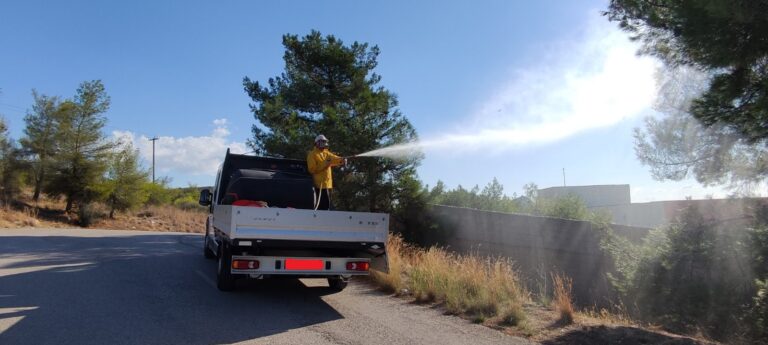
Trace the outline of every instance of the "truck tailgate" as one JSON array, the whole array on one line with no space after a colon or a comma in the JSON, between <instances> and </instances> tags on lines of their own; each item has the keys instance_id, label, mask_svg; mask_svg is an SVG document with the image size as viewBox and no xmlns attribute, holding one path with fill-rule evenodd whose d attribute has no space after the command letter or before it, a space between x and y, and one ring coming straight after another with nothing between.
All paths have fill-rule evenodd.
<instances>
[{"instance_id":1,"label":"truck tailgate","mask_svg":"<svg viewBox=\"0 0 768 345\"><path fill-rule=\"evenodd\" d=\"M351 242L369 242L384 243L387 237L389 222L389 214L334 211L320 211L300 209L268 208L237 206L219 206L215 211L231 211L231 238L246 239L316 241Z\"/></svg>"}]
</instances>

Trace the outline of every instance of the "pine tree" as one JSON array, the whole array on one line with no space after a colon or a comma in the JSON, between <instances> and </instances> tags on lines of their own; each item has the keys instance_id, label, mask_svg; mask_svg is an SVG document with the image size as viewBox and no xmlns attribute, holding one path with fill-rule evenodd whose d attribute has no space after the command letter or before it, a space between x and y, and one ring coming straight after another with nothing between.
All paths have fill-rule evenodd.
<instances>
[{"instance_id":1,"label":"pine tree","mask_svg":"<svg viewBox=\"0 0 768 345\"><path fill-rule=\"evenodd\" d=\"M269 80L266 86L245 77L244 82L245 89L254 102L251 107L258 124L253 126L253 138L248 142L257 154L304 159L311 148L315 135L322 133L330 139L333 151L343 155L350 155L394 144L416 140L416 132L412 125L397 109L397 97L380 85L381 77L374 72L379 52L378 47L356 42L348 46L332 35L322 36L317 30L304 37L289 35L283 36L285 72ZM334 204L341 209L351 210L384 211L391 210L399 188L397 181L415 176L415 167L420 157L399 161L372 157L352 161L347 169L334 171Z\"/></svg>"},{"instance_id":2,"label":"pine tree","mask_svg":"<svg viewBox=\"0 0 768 345\"><path fill-rule=\"evenodd\" d=\"M693 0L661 0L657 1L637 0L612 0L605 14L612 21L618 22L619 26L643 44L642 52L661 58L671 67L688 66L711 74L710 86L691 104L689 112L706 126L724 126L737 132L751 143L764 142L768 139L768 38L768 0L754 0L744 1L722 0L699 1Z\"/></svg>"},{"instance_id":3,"label":"pine tree","mask_svg":"<svg viewBox=\"0 0 768 345\"><path fill-rule=\"evenodd\" d=\"M24 119L26 126L24 130L25 136L19 140L24 151L27 155L32 157L32 167L34 187L33 201L38 201L43 185L46 180L46 173L49 168L57 146L56 137L57 126L59 125L62 114L65 110L61 108L61 103L58 97L51 97L39 94L34 89L32 93L34 101L31 112L26 115Z\"/></svg>"},{"instance_id":4,"label":"pine tree","mask_svg":"<svg viewBox=\"0 0 768 345\"><path fill-rule=\"evenodd\" d=\"M140 205L147 201L148 197L148 193L143 188L148 181L148 173L141 168L139 161L139 152L133 148L131 144L125 144L110 156L106 178L100 185L100 190L104 198L110 209L109 217L114 218L115 211L123 211Z\"/></svg>"},{"instance_id":5,"label":"pine tree","mask_svg":"<svg viewBox=\"0 0 768 345\"><path fill-rule=\"evenodd\" d=\"M61 120L56 134L59 144L52 162L51 179L46 186L46 192L53 195L63 195L67 200L66 211L71 212L73 205L91 201L97 194L95 187L102 177L107 167L107 159L114 144L108 141L103 135L101 131L107 121L103 114L108 110L110 101L100 80L82 82L73 101L65 101L61 106Z\"/></svg>"},{"instance_id":6,"label":"pine tree","mask_svg":"<svg viewBox=\"0 0 768 345\"><path fill-rule=\"evenodd\" d=\"M6 124L4 119L0 116L0 201L6 203L13 199L19 191L21 183L19 177L19 173L23 167L23 163L20 158L20 151L9 137Z\"/></svg>"}]
</instances>

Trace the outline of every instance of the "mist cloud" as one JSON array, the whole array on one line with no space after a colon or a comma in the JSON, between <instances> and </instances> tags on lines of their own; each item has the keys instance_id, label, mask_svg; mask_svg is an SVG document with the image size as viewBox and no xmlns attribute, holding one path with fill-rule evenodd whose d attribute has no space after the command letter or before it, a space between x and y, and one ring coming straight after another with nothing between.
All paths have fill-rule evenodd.
<instances>
[{"instance_id":1,"label":"mist cloud","mask_svg":"<svg viewBox=\"0 0 768 345\"><path fill-rule=\"evenodd\" d=\"M659 63L650 58L637 56L637 45L629 41L628 36L602 18L594 18L582 38L573 42L560 42L550 48L558 53L557 57L543 60L535 65L519 69L511 73L507 83L499 86L496 92L481 104L467 122L458 124L459 129L437 137L425 138L419 142L380 150L373 154L396 157L410 154L419 150L438 153L445 148L466 151L498 152L536 144L552 143L591 129L612 126L623 120L636 117L651 109L657 93L654 75Z\"/></svg>"}]
</instances>

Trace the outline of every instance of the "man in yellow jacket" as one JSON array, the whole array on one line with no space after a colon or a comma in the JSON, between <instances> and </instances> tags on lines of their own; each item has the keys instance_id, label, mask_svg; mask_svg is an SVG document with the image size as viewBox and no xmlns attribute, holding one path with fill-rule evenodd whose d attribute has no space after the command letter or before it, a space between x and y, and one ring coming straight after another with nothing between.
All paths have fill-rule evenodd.
<instances>
[{"instance_id":1,"label":"man in yellow jacket","mask_svg":"<svg viewBox=\"0 0 768 345\"><path fill-rule=\"evenodd\" d=\"M314 147L307 157L307 163L308 171L312 174L313 178L315 195L315 209L327 210L331 210L331 191L333 187L331 167L343 165L346 163L346 159L338 156L328 150L328 140L324 135L320 134L315 139Z\"/></svg>"}]
</instances>

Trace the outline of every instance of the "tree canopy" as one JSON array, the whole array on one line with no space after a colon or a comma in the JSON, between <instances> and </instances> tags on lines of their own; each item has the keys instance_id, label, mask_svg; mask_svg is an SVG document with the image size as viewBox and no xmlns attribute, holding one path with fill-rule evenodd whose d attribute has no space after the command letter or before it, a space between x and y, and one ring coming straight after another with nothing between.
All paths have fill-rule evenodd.
<instances>
[{"instance_id":1,"label":"tree canopy","mask_svg":"<svg viewBox=\"0 0 768 345\"><path fill-rule=\"evenodd\" d=\"M4 203L11 199L18 191L20 185L19 178L19 173L21 169L22 163L19 158L19 151L14 142L8 137L8 129L4 119L1 115L0 118L0 204Z\"/></svg>"},{"instance_id":2,"label":"tree canopy","mask_svg":"<svg viewBox=\"0 0 768 345\"><path fill-rule=\"evenodd\" d=\"M24 135L19 141L26 155L35 156L32 160L32 169L34 184L34 189L33 200L38 201L43 184L46 180L46 172L54 155L57 144L57 129L62 120L67 107L62 107L60 99L55 96L47 96L32 90L33 102L32 109L27 114L24 119L26 126L24 130Z\"/></svg>"},{"instance_id":3,"label":"tree canopy","mask_svg":"<svg viewBox=\"0 0 768 345\"><path fill-rule=\"evenodd\" d=\"M672 67L691 66L710 74L711 78L708 88L691 103L689 112L706 126L720 125L733 129L752 143L768 140L768 14L768 0L755 0L743 1L721 0L702 1L690 0L679 1L671 0L648 1L642 0L612 0L605 14L611 21L618 22L621 28L631 33L633 38L644 44L641 52L659 57Z\"/></svg>"},{"instance_id":4,"label":"tree canopy","mask_svg":"<svg viewBox=\"0 0 768 345\"><path fill-rule=\"evenodd\" d=\"M143 170L140 164L139 152L129 143L123 143L119 148L108 157L108 166L105 179L100 183L99 188L103 197L110 208L109 217L114 218L115 211L123 211L140 205L147 201L148 197L148 193L143 187L148 181L148 175L147 171Z\"/></svg>"},{"instance_id":5,"label":"tree canopy","mask_svg":"<svg viewBox=\"0 0 768 345\"><path fill-rule=\"evenodd\" d=\"M283 36L285 70L281 75L270 79L264 84L245 77L243 83L245 90L254 102L251 107L257 122L252 128L253 138L247 143L257 154L304 159L311 148L315 136L322 133L328 137L333 151L342 155L351 155L391 145L416 140L416 132L412 125L399 111L396 96L380 85L381 78L375 71L380 48L357 42L348 45L332 35L324 36L316 30L303 37L288 34ZM369 157L352 161L347 167L334 172L335 202L337 207L349 210L390 210L396 202L399 180L414 176L419 157L402 160Z\"/></svg>"},{"instance_id":6,"label":"tree canopy","mask_svg":"<svg viewBox=\"0 0 768 345\"><path fill-rule=\"evenodd\" d=\"M97 196L94 186L102 177L107 167L107 158L114 144L105 139L101 131L106 123L106 118L102 115L108 110L110 100L101 81L95 80L82 83L78 89L74 100L62 102L62 115L57 131L58 144L52 170L52 176L47 186L46 192L53 195L64 195L67 201L66 211L70 211L75 203L87 202Z\"/></svg>"},{"instance_id":7,"label":"tree canopy","mask_svg":"<svg viewBox=\"0 0 768 345\"><path fill-rule=\"evenodd\" d=\"M681 180L691 176L704 185L725 185L747 192L756 184L768 177L768 142L752 143L733 128L722 124L706 126L691 116L688 110L691 104L707 87L707 75L689 68L676 68L659 74L660 91L656 107L664 116L647 118L644 128L635 128L635 151L640 161L650 167L653 177L660 180Z\"/></svg>"}]
</instances>

